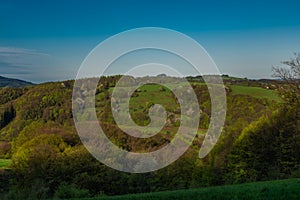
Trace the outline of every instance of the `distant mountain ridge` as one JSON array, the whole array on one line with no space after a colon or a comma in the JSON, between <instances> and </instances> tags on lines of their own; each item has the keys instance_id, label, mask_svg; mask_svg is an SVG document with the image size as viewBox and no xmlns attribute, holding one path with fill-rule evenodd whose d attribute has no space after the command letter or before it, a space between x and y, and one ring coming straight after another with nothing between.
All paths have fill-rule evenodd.
<instances>
[{"instance_id":1,"label":"distant mountain ridge","mask_svg":"<svg viewBox=\"0 0 300 200\"><path fill-rule=\"evenodd\" d=\"M0 87L6 87L15 88L24 87L32 85L34 85L33 83L26 81L17 79L2 77L4 76L0 76Z\"/></svg>"}]
</instances>

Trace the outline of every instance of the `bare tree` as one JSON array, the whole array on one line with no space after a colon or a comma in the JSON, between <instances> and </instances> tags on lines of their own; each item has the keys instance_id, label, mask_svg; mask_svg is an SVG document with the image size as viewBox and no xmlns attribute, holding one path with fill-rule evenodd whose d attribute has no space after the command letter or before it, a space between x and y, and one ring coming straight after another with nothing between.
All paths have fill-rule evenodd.
<instances>
[{"instance_id":1,"label":"bare tree","mask_svg":"<svg viewBox=\"0 0 300 200\"><path fill-rule=\"evenodd\" d=\"M284 66L281 66L273 67L273 72L274 72L273 76L281 79L286 83L284 86L280 87L282 93L285 94L289 93L291 94L298 99L300 94L300 53L294 53L294 58L290 59L289 61L285 61L281 62Z\"/></svg>"}]
</instances>

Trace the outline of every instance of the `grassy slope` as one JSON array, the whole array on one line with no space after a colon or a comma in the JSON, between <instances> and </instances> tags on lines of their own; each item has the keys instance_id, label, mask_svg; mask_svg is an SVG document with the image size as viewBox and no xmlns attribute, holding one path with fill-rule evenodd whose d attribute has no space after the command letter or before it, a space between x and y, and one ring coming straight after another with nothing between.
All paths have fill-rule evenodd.
<instances>
[{"instance_id":1,"label":"grassy slope","mask_svg":"<svg viewBox=\"0 0 300 200\"><path fill-rule=\"evenodd\" d=\"M175 100L171 98L171 92L167 90L164 92L159 91L160 86L158 85L145 85L140 88L142 91L140 98L139 96L137 103L134 98L130 100L134 107L137 107L137 105L145 105L147 101L149 101L156 102L157 100L164 104L169 108L175 109L178 105ZM242 86L238 85L230 85L233 94L248 95L257 98L265 98L271 100L273 100L278 102L282 101L278 94L276 90L270 90L259 87Z\"/></svg>"},{"instance_id":2,"label":"grassy slope","mask_svg":"<svg viewBox=\"0 0 300 200\"><path fill-rule=\"evenodd\" d=\"M172 98L172 94L171 91L167 90L163 91L160 91L161 86L159 85L145 85L139 88L142 91L137 98L132 98L130 99L130 103L132 108L139 109L140 106L146 106L147 104L147 102L158 103L164 105L167 109L172 110L173 110L180 106L178 104L174 98Z\"/></svg>"},{"instance_id":3,"label":"grassy slope","mask_svg":"<svg viewBox=\"0 0 300 200\"><path fill-rule=\"evenodd\" d=\"M281 100L276 90L265 89L261 87L244 86L238 85L230 85L231 90L232 88L232 93L235 94L245 95L249 95L256 98L265 98L270 100L281 101ZM159 91L158 93L160 85L145 85L140 88L141 90L145 90L144 89L148 92L157 92L158 96L156 96L156 98L161 100L162 99L166 97L160 98L159 99L160 95L161 94L165 95ZM194 82L190 84L196 84L205 85L204 83ZM147 97L151 99L152 94ZM166 92L168 93L171 92L167 90Z\"/></svg>"},{"instance_id":4,"label":"grassy slope","mask_svg":"<svg viewBox=\"0 0 300 200\"><path fill-rule=\"evenodd\" d=\"M249 183L237 185L231 185L214 187L195 189L173 191L159 192L153 193L135 194L119 196L112 197L90 198L86 198L83 200L95 200L99 199L104 200L123 200L128 199L135 200L141 199L145 200L149 199L153 200L170 199L175 199L179 200L192 199L219 200L231 200L235 199L252 200L257 200L280 199L285 200L287 199L292 200L296 200L300 199L300 179L288 179L286 180L273 181L261 182Z\"/></svg>"},{"instance_id":5,"label":"grassy slope","mask_svg":"<svg viewBox=\"0 0 300 200\"><path fill-rule=\"evenodd\" d=\"M254 97L257 98L266 98L270 100L280 101L281 100L277 93L273 90L269 90L259 87L252 87L244 86L234 85L229 86L231 87L233 94L249 95Z\"/></svg>"}]
</instances>

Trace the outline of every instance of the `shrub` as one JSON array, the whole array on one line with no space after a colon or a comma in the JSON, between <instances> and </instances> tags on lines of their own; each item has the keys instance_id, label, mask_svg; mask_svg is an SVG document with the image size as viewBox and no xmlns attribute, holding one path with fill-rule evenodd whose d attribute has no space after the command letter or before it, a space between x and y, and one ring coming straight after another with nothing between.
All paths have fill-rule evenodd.
<instances>
[{"instance_id":1,"label":"shrub","mask_svg":"<svg viewBox=\"0 0 300 200\"><path fill-rule=\"evenodd\" d=\"M5 198L7 200L38 200L47 199L48 197L49 187L47 187L45 183L43 181L36 179L30 186L26 186L22 188L11 188Z\"/></svg>"},{"instance_id":2,"label":"shrub","mask_svg":"<svg viewBox=\"0 0 300 200\"><path fill-rule=\"evenodd\" d=\"M57 189L55 192L54 197L60 199L80 198L89 197L91 196L89 192L90 191L86 189L82 189L78 188L75 184L68 185L67 183L62 183Z\"/></svg>"}]
</instances>

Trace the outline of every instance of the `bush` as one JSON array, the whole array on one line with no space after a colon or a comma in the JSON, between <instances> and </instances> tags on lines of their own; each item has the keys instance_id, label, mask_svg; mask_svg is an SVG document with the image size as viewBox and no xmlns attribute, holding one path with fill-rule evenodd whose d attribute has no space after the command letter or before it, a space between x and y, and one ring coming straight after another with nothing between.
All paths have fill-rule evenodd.
<instances>
[{"instance_id":1,"label":"bush","mask_svg":"<svg viewBox=\"0 0 300 200\"><path fill-rule=\"evenodd\" d=\"M5 198L7 200L39 200L46 199L48 198L49 186L48 188L44 182L40 180L37 180L33 182L31 186L26 187L22 188L11 188Z\"/></svg>"},{"instance_id":2,"label":"bush","mask_svg":"<svg viewBox=\"0 0 300 200\"><path fill-rule=\"evenodd\" d=\"M91 196L89 192L90 191L86 189L82 189L78 188L75 184L68 185L67 183L62 183L57 189L55 192L54 197L60 199L80 198L89 197Z\"/></svg>"}]
</instances>

